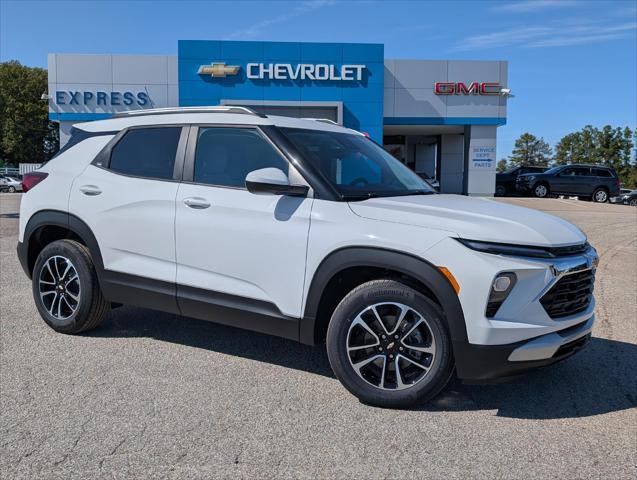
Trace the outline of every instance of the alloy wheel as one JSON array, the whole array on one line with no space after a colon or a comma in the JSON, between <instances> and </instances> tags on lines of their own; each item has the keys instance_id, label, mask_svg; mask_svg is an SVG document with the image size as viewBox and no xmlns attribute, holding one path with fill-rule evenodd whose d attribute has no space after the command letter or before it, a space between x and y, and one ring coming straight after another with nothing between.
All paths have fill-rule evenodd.
<instances>
[{"instance_id":1,"label":"alloy wheel","mask_svg":"<svg viewBox=\"0 0 637 480\"><path fill-rule=\"evenodd\" d=\"M546 196L547 196L548 191L545 185L539 185L535 187L535 192L536 196L542 198Z\"/></svg>"},{"instance_id":2,"label":"alloy wheel","mask_svg":"<svg viewBox=\"0 0 637 480\"><path fill-rule=\"evenodd\" d=\"M433 366L436 355L436 343L431 329L425 317L411 307L396 302L385 302L369 306L356 316L349 328L346 340L347 353L351 365L358 376L371 385L382 390L403 390L414 386L425 378Z\"/></svg>"},{"instance_id":3,"label":"alloy wheel","mask_svg":"<svg viewBox=\"0 0 637 480\"><path fill-rule=\"evenodd\" d=\"M41 300L43 305L50 315L59 320L65 320L71 317L77 309L80 301L81 289L79 278L76 268L70 260L63 256L57 255L49 258L45 261L40 271L38 279L38 287Z\"/></svg>"},{"instance_id":4,"label":"alloy wheel","mask_svg":"<svg viewBox=\"0 0 637 480\"><path fill-rule=\"evenodd\" d=\"M608 196L605 190L600 190L595 193L595 201L601 203L603 203L607 201Z\"/></svg>"}]
</instances>

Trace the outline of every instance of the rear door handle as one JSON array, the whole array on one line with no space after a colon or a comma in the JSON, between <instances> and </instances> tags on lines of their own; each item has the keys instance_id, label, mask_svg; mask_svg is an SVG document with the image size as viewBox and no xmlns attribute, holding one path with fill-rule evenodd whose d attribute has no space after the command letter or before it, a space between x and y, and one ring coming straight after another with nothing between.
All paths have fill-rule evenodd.
<instances>
[{"instance_id":1,"label":"rear door handle","mask_svg":"<svg viewBox=\"0 0 637 480\"><path fill-rule=\"evenodd\" d=\"M194 209L205 209L209 207L210 207L210 203L205 199L200 197L190 197L183 200L183 203L187 206Z\"/></svg>"},{"instance_id":2,"label":"rear door handle","mask_svg":"<svg viewBox=\"0 0 637 480\"><path fill-rule=\"evenodd\" d=\"M84 185L80 187L80 191L84 194L88 196L95 196L100 194L103 192L97 186L93 185Z\"/></svg>"}]
</instances>

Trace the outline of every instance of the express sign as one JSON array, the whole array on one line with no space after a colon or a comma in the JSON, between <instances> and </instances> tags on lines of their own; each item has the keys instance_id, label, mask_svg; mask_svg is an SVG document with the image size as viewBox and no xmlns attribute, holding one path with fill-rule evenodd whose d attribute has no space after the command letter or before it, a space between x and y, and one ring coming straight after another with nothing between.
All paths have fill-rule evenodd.
<instances>
[{"instance_id":1,"label":"express sign","mask_svg":"<svg viewBox=\"0 0 637 480\"><path fill-rule=\"evenodd\" d=\"M438 95L500 95L502 87L498 82L471 82L468 86L462 82L436 82L434 85L434 92Z\"/></svg>"}]
</instances>

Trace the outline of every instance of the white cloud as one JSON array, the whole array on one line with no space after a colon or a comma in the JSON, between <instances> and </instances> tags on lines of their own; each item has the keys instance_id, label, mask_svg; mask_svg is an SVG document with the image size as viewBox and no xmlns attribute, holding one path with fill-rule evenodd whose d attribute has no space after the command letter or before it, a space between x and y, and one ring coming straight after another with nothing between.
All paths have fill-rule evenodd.
<instances>
[{"instance_id":1,"label":"white cloud","mask_svg":"<svg viewBox=\"0 0 637 480\"><path fill-rule=\"evenodd\" d=\"M559 24L513 28L488 34L468 36L456 44L451 51L466 51L513 46L532 48L580 45L613 40L630 36L637 30L637 22L612 25L597 22L591 23L575 23L563 22Z\"/></svg>"},{"instance_id":2,"label":"white cloud","mask_svg":"<svg viewBox=\"0 0 637 480\"><path fill-rule=\"evenodd\" d=\"M496 11L505 12L524 13L529 12L539 11L552 8L560 8L570 6L578 3L573 0L527 0L507 3L502 2L493 7L492 10Z\"/></svg>"},{"instance_id":3,"label":"white cloud","mask_svg":"<svg viewBox=\"0 0 637 480\"><path fill-rule=\"evenodd\" d=\"M527 27L511 29L493 33L480 35L469 36L464 39L452 49L456 51L473 50L505 46L509 45L522 43L527 41L544 37L552 32L551 27L538 26L536 27Z\"/></svg>"},{"instance_id":4,"label":"white cloud","mask_svg":"<svg viewBox=\"0 0 637 480\"><path fill-rule=\"evenodd\" d=\"M629 23L627 24L598 28L586 28L574 29L569 32L563 32L554 36L531 42L528 46L533 48L542 47L567 46L595 43L624 38L631 35L637 28L637 23Z\"/></svg>"},{"instance_id":5,"label":"white cloud","mask_svg":"<svg viewBox=\"0 0 637 480\"><path fill-rule=\"evenodd\" d=\"M318 9L335 4L337 0L309 0L300 3L295 7L291 9L286 13L266 19L232 33L225 38L230 39L252 39L260 36L264 30L273 25L280 24L311 12Z\"/></svg>"}]
</instances>

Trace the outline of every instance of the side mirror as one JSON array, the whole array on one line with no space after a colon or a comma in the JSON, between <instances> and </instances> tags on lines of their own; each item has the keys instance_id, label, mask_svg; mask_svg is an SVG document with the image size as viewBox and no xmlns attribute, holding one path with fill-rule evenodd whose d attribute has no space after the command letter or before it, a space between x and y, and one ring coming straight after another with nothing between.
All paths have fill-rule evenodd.
<instances>
[{"instance_id":1,"label":"side mirror","mask_svg":"<svg viewBox=\"0 0 637 480\"><path fill-rule=\"evenodd\" d=\"M281 170L277 168L265 168L250 172L246 177L245 182L247 190L254 194L268 194L292 196L301 197L305 197L309 191L309 187L304 185L291 185L287 175Z\"/></svg>"}]
</instances>

